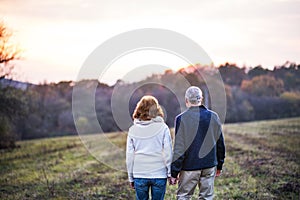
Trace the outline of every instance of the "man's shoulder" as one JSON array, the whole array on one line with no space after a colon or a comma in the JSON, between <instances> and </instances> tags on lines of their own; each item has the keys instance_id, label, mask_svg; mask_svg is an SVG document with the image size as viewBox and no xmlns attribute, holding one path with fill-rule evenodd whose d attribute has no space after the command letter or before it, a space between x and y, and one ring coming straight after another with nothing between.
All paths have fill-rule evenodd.
<instances>
[{"instance_id":1,"label":"man's shoulder","mask_svg":"<svg viewBox=\"0 0 300 200\"><path fill-rule=\"evenodd\" d=\"M199 109L200 113L204 114L208 114L212 117L211 118L218 120L219 118L218 114L216 112L205 107L204 108L202 111L200 110ZM182 118L189 117L193 112L190 110L188 109L183 112L179 114L175 117L175 120L181 120Z\"/></svg>"},{"instance_id":2,"label":"man's shoulder","mask_svg":"<svg viewBox=\"0 0 300 200\"><path fill-rule=\"evenodd\" d=\"M208 111L211 115L215 116L218 116L218 114L214 111L210 109L207 109L207 113Z\"/></svg>"},{"instance_id":3,"label":"man's shoulder","mask_svg":"<svg viewBox=\"0 0 300 200\"><path fill-rule=\"evenodd\" d=\"M180 120L183 116L187 115L187 111L189 110L186 110L182 112L175 117L175 120Z\"/></svg>"},{"instance_id":4,"label":"man's shoulder","mask_svg":"<svg viewBox=\"0 0 300 200\"><path fill-rule=\"evenodd\" d=\"M215 111L208 109L207 110L210 114L211 115L211 119L213 119L215 121L220 122L220 120L219 116Z\"/></svg>"},{"instance_id":5,"label":"man's shoulder","mask_svg":"<svg viewBox=\"0 0 300 200\"><path fill-rule=\"evenodd\" d=\"M210 110L210 111L213 116L218 118L219 117L217 113L218 112L216 112L212 110Z\"/></svg>"}]
</instances>

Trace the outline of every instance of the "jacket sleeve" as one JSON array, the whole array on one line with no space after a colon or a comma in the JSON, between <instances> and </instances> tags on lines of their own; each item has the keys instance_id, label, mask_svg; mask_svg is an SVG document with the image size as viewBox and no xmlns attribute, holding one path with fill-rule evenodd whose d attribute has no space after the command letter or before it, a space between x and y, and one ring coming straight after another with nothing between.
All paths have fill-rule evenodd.
<instances>
[{"instance_id":1,"label":"jacket sleeve","mask_svg":"<svg viewBox=\"0 0 300 200\"><path fill-rule=\"evenodd\" d=\"M127 136L126 154L126 161L128 176L129 182L134 182L133 176L133 172L134 156L134 146L133 139L129 136Z\"/></svg>"},{"instance_id":2,"label":"jacket sleeve","mask_svg":"<svg viewBox=\"0 0 300 200\"><path fill-rule=\"evenodd\" d=\"M175 178L177 177L182 168L183 163L185 156L185 149L184 132L184 128L182 123L181 125L181 118L180 116L175 118L175 139L174 146L173 157L171 167L171 176Z\"/></svg>"},{"instance_id":3,"label":"jacket sleeve","mask_svg":"<svg viewBox=\"0 0 300 200\"><path fill-rule=\"evenodd\" d=\"M217 168L218 170L222 170L222 167L224 163L225 155L225 144L223 135L222 131L222 127L220 125L219 134L220 134L218 139L217 142L217 159L218 163Z\"/></svg>"},{"instance_id":4,"label":"jacket sleeve","mask_svg":"<svg viewBox=\"0 0 300 200\"><path fill-rule=\"evenodd\" d=\"M170 177L171 175L171 170L172 154L172 142L169 128L167 126L164 132L163 148L163 152L165 164L167 169L167 177Z\"/></svg>"}]
</instances>

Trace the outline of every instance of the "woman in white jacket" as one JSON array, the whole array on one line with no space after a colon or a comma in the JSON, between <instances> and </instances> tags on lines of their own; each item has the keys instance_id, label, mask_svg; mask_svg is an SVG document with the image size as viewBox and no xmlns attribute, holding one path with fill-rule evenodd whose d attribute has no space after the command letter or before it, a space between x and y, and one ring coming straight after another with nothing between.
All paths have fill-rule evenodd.
<instances>
[{"instance_id":1,"label":"woman in white jacket","mask_svg":"<svg viewBox=\"0 0 300 200\"><path fill-rule=\"evenodd\" d=\"M134 124L130 127L127 138L126 159L127 168L130 186L135 189L137 200L149 200L149 189L151 192L152 200L160 200L164 199L166 189L167 179L171 176L170 171L170 167L172 159L172 145L169 127L164 122L163 118L164 114L156 98L152 96L144 96L138 103L133 114Z\"/></svg>"}]
</instances>

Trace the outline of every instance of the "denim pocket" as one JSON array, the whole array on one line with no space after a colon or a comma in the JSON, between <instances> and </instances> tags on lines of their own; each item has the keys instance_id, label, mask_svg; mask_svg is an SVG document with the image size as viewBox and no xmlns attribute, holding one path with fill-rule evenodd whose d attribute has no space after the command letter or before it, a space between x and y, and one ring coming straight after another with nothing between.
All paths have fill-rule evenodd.
<instances>
[{"instance_id":1,"label":"denim pocket","mask_svg":"<svg viewBox=\"0 0 300 200\"><path fill-rule=\"evenodd\" d=\"M158 188L164 189L166 187L167 179L163 178L159 178L157 179L153 179L153 186L160 187Z\"/></svg>"},{"instance_id":2,"label":"denim pocket","mask_svg":"<svg viewBox=\"0 0 300 200\"><path fill-rule=\"evenodd\" d=\"M149 184L147 179L141 178L135 178L134 181L135 186L138 187L145 187L149 185L147 184Z\"/></svg>"}]
</instances>

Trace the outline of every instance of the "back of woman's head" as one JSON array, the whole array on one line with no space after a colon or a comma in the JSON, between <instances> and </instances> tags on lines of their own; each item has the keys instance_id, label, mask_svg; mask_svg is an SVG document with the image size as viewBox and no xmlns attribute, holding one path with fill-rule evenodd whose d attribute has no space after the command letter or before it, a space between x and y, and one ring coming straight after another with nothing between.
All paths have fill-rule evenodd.
<instances>
[{"instance_id":1,"label":"back of woman's head","mask_svg":"<svg viewBox=\"0 0 300 200\"><path fill-rule=\"evenodd\" d=\"M137 104L132 117L135 119L143 120L150 120L158 116L164 117L164 115L162 109L159 104L157 99L155 97L148 95L147 96L143 96Z\"/></svg>"}]
</instances>

